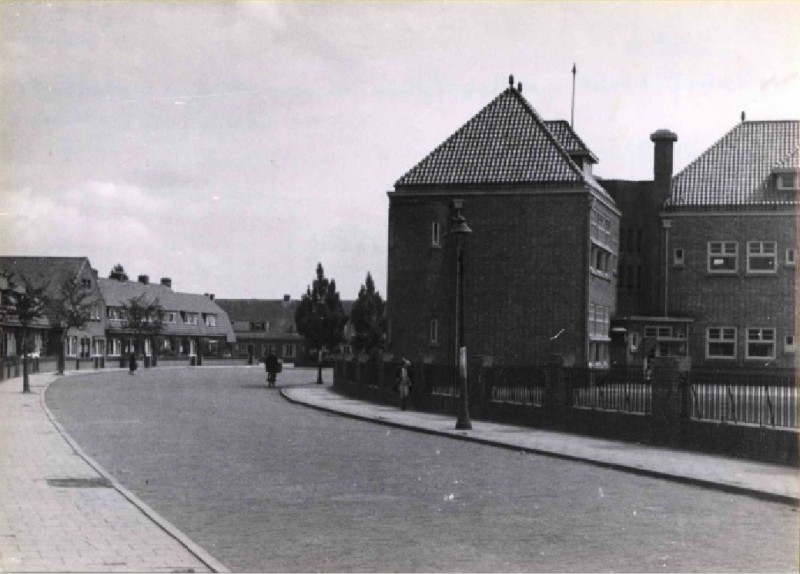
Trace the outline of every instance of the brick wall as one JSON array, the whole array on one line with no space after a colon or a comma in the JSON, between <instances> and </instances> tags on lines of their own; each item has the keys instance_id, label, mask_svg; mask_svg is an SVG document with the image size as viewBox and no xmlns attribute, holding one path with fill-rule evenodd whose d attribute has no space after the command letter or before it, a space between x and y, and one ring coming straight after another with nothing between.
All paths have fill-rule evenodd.
<instances>
[{"instance_id":1,"label":"brick wall","mask_svg":"<svg viewBox=\"0 0 800 574\"><path fill-rule=\"evenodd\" d=\"M390 350L396 354L405 354L411 358L445 363L454 361L455 246L452 236L448 236L451 200L457 197L465 200L463 213L473 233L466 238L464 290L465 338L471 356L484 356L499 364L530 364L544 361L550 353L562 354L570 361L581 363L586 360L586 312L589 294L589 221L590 195L584 190L553 190L545 193L498 193L435 195L390 193L389 228L390 232L387 292L387 313L390 323ZM613 305L613 286L593 285L593 296ZM434 221L440 223L441 246L431 246L431 226ZM429 343L430 323L434 318L439 322L439 343ZM555 340L550 339L563 329L563 333Z\"/></svg>"}]
</instances>

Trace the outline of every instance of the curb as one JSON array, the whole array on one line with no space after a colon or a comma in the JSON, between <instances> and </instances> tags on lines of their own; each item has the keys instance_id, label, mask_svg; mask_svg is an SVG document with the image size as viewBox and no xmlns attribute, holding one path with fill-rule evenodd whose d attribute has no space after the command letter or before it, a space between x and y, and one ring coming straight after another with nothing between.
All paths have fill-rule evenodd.
<instances>
[{"instance_id":1,"label":"curb","mask_svg":"<svg viewBox=\"0 0 800 574\"><path fill-rule=\"evenodd\" d=\"M365 421L416 432L497 447L518 452L523 452L575 462L579 462L630 474L665 480L727 493L744 495L761 500L789 505L795 507L800 506L800 499L792 496L766 492L746 487L690 477L617 463L612 463L535 448L509 444L498 441L468 435L466 431L442 431L418 427L411 424L388 420L378 417L341 411L320 405L308 403L290 396L282 388L281 393L283 398L292 403L328 413L335 414L348 418ZM340 394L344 398L350 398Z\"/></svg>"},{"instance_id":2,"label":"curb","mask_svg":"<svg viewBox=\"0 0 800 574\"><path fill-rule=\"evenodd\" d=\"M162 530L176 541L213 572L227 574L231 571L154 510L123 486L97 462L87 454L81 448L58 421L46 405L45 396L51 384L62 377L57 376L47 382L39 396L39 403L49 420L75 453L104 478L127 500Z\"/></svg>"}]
</instances>

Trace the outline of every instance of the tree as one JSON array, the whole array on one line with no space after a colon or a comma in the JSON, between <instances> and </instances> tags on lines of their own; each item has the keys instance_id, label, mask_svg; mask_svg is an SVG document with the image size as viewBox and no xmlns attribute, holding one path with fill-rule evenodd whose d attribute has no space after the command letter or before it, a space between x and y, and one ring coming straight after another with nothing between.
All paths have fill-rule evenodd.
<instances>
[{"instance_id":1,"label":"tree","mask_svg":"<svg viewBox=\"0 0 800 574\"><path fill-rule=\"evenodd\" d=\"M13 280L13 274L6 274L7 289L3 292L3 300L4 314L9 321L18 323L21 328L21 346L23 354L23 393L30 393L29 379L27 366L28 350L28 338L30 326L38 319L45 319L45 312L48 306L48 299L45 294L50 285L43 281L37 285L20 275L18 282Z\"/></svg>"},{"instance_id":2,"label":"tree","mask_svg":"<svg viewBox=\"0 0 800 574\"><path fill-rule=\"evenodd\" d=\"M351 342L356 352L370 353L384 350L386 343L386 320L384 314L385 304L379 292L375 290L375 285L370 273L367 273L365 283L361 287L357 298L352 307L350 315L350 321L356 331Z\"/></svg>"},{"instance_id":3,"label":"tree","mask_svg":"<svg viewBox=\"0 0 800 574\"><path fill-rule=\"evenodd\" d=\"M134 352L144 352L142 345L143 340L149 336L154 338L162 331L163 325L164 311L157 297L153 302L148 302L145 293L141 295L130 299L127 303L122 305L125 322L125 327L134 334L135 346Z\"/></svg>"},{"instance_id":4,"label":"tree","mask_svg":"<svg viewBox=\"0 0 800 574\"><path fill-rule=\"evenodd\" d=\"M64 374L66 358L66 346L69 329L83 329L91 317L92 299L93 293L91 289L83 286L77 279L67 279L60 286L58 296L51 299L50 304L53 311L54 322L62 328L61 337L61 346L58 363L58 374Z\"/></svg>"},{"instance_id":5,"label":"tree","mask_svg":"<svg viewBox=\"0 0 800 574\"><path fill-rule=\"evenodd\" d=\"M109 275L109 279L114 279L120 281L128 281L128 276L125 271L122 265L118 263L112 269Z\"/></svg>"},{"instance_id":6,"label":"tree","mask_svg":"<svg viewBox=\"0 0 800 574\"><path fill-rule=\"evenodd\" d=\"M348 320L335 285L335 280L325 278L322 264L318 263L316 274L316 278L303 296L295 312L295 323L298 333L303 336L311 348L317 351L318 359L318 371L317 384L322 384L322 355L324 349L335 350L344 340L344 328Z\"/></svg>"}]
</instances>

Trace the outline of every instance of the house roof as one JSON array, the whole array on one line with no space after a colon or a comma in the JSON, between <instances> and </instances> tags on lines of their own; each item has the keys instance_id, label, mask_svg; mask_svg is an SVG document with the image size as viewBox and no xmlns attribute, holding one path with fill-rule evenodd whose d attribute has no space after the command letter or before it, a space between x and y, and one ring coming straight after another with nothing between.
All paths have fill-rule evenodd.
<instances>
[{"instance_id":1,"label":"house roof","mask_svg":"<svg viewBox=\"0 0 800 574\"><path fill-rule=\"evenodd\" d=\"M800 169L800 121L746 121L737 125L673 178L671 196L665 205L672 207L763 205L789 205L798 203L795 197L787 198L785 193L778 195L771 185L771 176L777 169Z\"/></svg>"},{"instance_id":2,"label":"house roof","mask_svg":"<svg viewBox=\"0 0 800 574\"><path fill-rule=\"evenodd\" d=\"M488 184L528 184L565 185L586 184L605 194L597 182L587 177L570 156L570 151L595 157L565 122L545 122L517 89L511 85L396 182L395 187L434 186Z\"/></svg>"},{"instance_id":3,"label":"house roof","mask_svg":"<svg viewBox=\"0 0 800 574\"><path fill-rule=\"evenodd\" d=\"M299 300L267 299L215 299L220 307L225 310L233 323L241 323L260 322L269 323L269 336L292 334L296 334L296 328L294 322L295 311L300 302ZM350 311L353 301L341 301L346 314Z\"/></svg>"},{"instance_id":4,"label":"house roof","mask_svg":"<svg viewBox=\"0 0 800 574\"><path fill-rule=\"evenodd\" d=\"M168 335L217 336L226 336L228 342L234 342L235 338L227 313L209 297L205 295L174 292L170 288L160 284L148 284L132 281L119 281L114 279L98 278L98 286L107 306L117 307L129 304L130 300L141 297L144 304L149 304L157 301L164 311L187 312L205 314L211 314L216 316L216 326L212 327L204 324L192 325L164 324L164 333Z\"/></svg>"},{"instance_id":5,"label":"house roof","mask_svg":"<svg viewBox=\"0 0 800 574\"><path fill-rule=\"evenodd\" d=\"M13 280L19 281L23 277L37 286L47 283L46 295L56 298L59 294L61 285L67 280L75 280L85 269L87 276L91 276L91 266L87 257L23 257L9 256L0 258L0 273L13 273Z\"/></svg>"},{"instance_id":6,"label":"house roof","mask_svg":"<svg viewBox=\"0 0 800 574\"><path fill-rule=\"evenodd\" d=\"M558 142L571 156L585 156L593 163L597 163L597 158L577 134L566 120L548 120L544 122Z\"/></svg>"}]
</instances>

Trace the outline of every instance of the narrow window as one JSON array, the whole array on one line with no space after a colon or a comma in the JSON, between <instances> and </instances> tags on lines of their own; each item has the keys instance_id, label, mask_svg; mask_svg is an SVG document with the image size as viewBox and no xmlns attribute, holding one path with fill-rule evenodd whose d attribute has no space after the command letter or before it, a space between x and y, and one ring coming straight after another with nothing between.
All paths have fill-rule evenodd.
<instances>
[{"instance_id":1,"label":"narrow window","mask_svg":"<svg viewBox=\"0 0 800 574\"><path fill-rule=\"evenodd\" d=\"M673 252L673 265L678 266L684 266L684 250L681 248L676 248Z\"/></svg>"},{"instance_id":2,"label":"narrow window","mask_svg":"<svg viewBox=\"0 0 800 574\"><path fill-rule=\"evenodd\" d=\"M433 222L431 226L431 245L436 247L440 246L440 226L438 222Z\"/></svg>"},{"instance_id":3,"label":"narrow window","mask_svg":"<svg viewBox=\"0 0 800 574\"><path fill-rule=\"evenodd\" d=\"M788 266L795 266L795 249L793 248L787 248L785 252L785 264Z\"/></svg>"},{"instance_id":4,"label":"narrow window","mask_svg":"<svg viewBox=\"0 0 800 574\"><path fill-rule=\"evenodd\" d=\"M795 344L793 335L787 335L784 340L784 353L795 353Z\"/></svg>"},{"instance_id":5,"label":"narrow window","mask_svg":"<svg viewBox=\"0 0 800 574\"><path fill-rule=\"evenodd\" d=\"M429 342L432 344L437 344L439 340L439 335L438 320L433 319L435 320L431 320L429 330Z\"/></svg>"}]
</instances>

